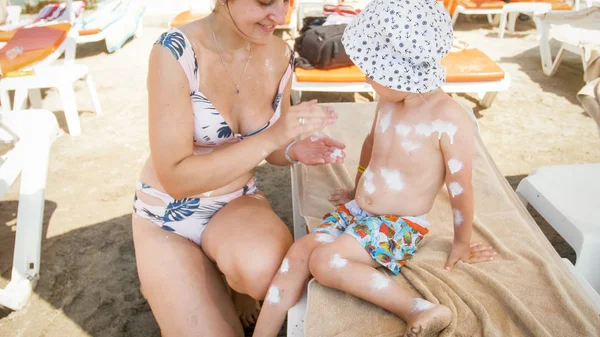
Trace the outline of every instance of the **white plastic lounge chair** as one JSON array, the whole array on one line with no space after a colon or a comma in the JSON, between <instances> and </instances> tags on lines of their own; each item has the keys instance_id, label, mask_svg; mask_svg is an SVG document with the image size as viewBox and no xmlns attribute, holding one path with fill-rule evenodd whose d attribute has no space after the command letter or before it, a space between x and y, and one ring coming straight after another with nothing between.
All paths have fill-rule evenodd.
<instances>
[{"instance_id":1,"label":"white plastic lounge chair","mask_svg":"<svg viewBox=\"0 0 600 337\"><path fill-rule=\"evenodd\" d=\"M460 14L467 15L487 15L488 21L491 25L499 24L498 16L503 14L503 9L507 4L506 2L499 0L459 0L454 9L449 8L450 13L451 12L453 24L455 24ZM546 3L550 4L553 10L564 11L579 10L580 6L580 0L574 0L572 4L558 0L514 0L510 3ZM534 12L528 7L523 8L523 13ZM511 11L514 12L516 17L518 13L518 7L513 7ZM592 0L586 0L587 7L591 7Z\"/></svg>"},{"instance_id":2,"label":"white plastic lounge chair","mask_svg":"<svg viewBox=\"0 0 600 337\"><path fill-rule=\"evenodd\" d=\"M560 166L549 166L537 168L519 183L517 190L524 200L524 204L530 203L546 220L573 248L578 256L574 267L598 293L600 290L600 270L598 266L598 256L600 256L600 163L598 164L584 164Z\"/></svg>"},{"instance_id":3,"label":"white plastic lounge chair","mask_svg":"<svg viewBox=\"0 0 600 337\"><path fill-rule=\"evenodd\" d=\"M504 36L508 20L508 28L510 33L514 34L517 19L520 13L532 13L536 24L537 25L536 15L544 14L552 10L552 4L543 2L518 2L514 3L509 3L503 6L502 11L499 28L499 37L501 40Z\"/></svg>"},{"instance_id":4,"label":"white plastic lounge chair","mask_svg":"<svg viewBox=\"0 0 600 337\"><path fill-rule=\"evenodd\" d=\"M9 128L0 128L0 139L5 142L15 139L12 130L19 138L14 147L0 157L0 197L4 196L19 174L21 175L17 219L17 226L11 279L9 283L4 289L0 289L0 305L15 310L21 309L27 302L39 278L42 229L44 210L44 198L50 148L58 133L58 125L54 116L51 112L42 110L30 110L26 111L14 111L1 115L2 119L1 123Z\"/></svg>"},{"instance_id":5,"label":"white plastic lounge chair","mask_svg":"<svg viewBox=\"0 0 600 337\"><path fill-rule=\"evenodd\" d=\"M86 80L96 112L99 116L102 113L94 82L87 66L75 63L75 32L69 23L63 23L50 26L25 28L19 30L7 45L0 50L0 72L2 76L0 83L0 100L4 111L15 110L21 110L26 102L28 95L31 99L32 105L38 109L41 105L41 99L40 88L56 87L59 91L63 105L66 119L70 134L75 136L80 134L80 125L74 93L74 83L81 79ZM14 107L11 108L8 90L15 90ZM65 63L60 65L53 62L65 51Z\"/></svg>"},{"instance_id":6,"label":"white plastic lounge chair","mask_svg":"<svg viewBox=\"0 0 600 337\"><path fill-rule=\"evenodd\" d=\"M538 24L538 28L540 32L540 50L542 66L544 73L549 76L553 76L561 63L564 52L567 51L580 55L582 60L583 66L585 72L584 79L587 82L600 76L600 64L593 65L600 57L600 7L596 6L591 7L580 11L562 12L553 11L537 16ZM553 37L561 43L561 47L557 55L553 60L550 48L550 41Z\"/></svg>"},{"instance_id":7,"label":"white plastic lounge chair","mask_svg":"<svg viewBox=\"0 0 600 337\"><path fill-rule=\"evenodd\" d=\"M449 207L447 193L442 190L438 195L434 209L427 215L436 226L425 239L427 250L423 246L413 262L409 261L408 270L393 280L407 286L409 280L413 286L412 293L429 299L433 297L444 299L458 311L454 328L457 335L502 334L497 331L510 331L512 336L525 336L569 333L581 328L581 324L590 328L578 335L590 335L590 331L599 331L600 297L568 262L560 259L492 161L480 137L476 135L476 152L474 156L475 219L474 236L483 236L497 246L499 257L488 264L458 266L450 275L442 269L452 237L451 211ZM353 182L362 139L368 131L375 107L374 103L341 103L332 105L341 116L337 124L328 128L325 133L346 143L346 164L309 167L297 164L291 168L294 235L296 241L307 233L307 226L314 227L325 213L333 209L326 201L327 195L336 188L350 186ZM288 311L287 331L289 336L377 336L400 335L403 323L395 316L345 294L320 286L313 280L299 303ZM472 324L473 329L470 334L460 330L460 324ZM462 297L448 297L450 293L461 294L462 290ZM522 249L523 256L518 253L512 253L513 249ZM553 331L556 323L561 331ZM470 292L474 298L468 298Z\"/></svg>"},{"instance_id":8,"label":"white plastic lounge chair","mask_svg":"<svg viewBox=\"0 0 600 337\"><path fill-rule=\"evenodd\" d=\"M132 36L141 37L143 32L143 17L145 9L143 3L139 0L111 0L100 4L100 7L93 14L80 20L75 24L75 28L78 32L77 43L84 43L100 41L105 41L107 51L110 53L118 49Z\"/></svg>"}]
</instances>

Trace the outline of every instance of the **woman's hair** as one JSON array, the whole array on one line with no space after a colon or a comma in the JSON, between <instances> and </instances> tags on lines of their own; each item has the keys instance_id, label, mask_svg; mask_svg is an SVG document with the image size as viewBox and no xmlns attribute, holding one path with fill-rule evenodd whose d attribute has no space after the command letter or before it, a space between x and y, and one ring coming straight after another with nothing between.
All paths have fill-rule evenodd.
<instances>
[{"instance_id":1,"label":"woman's hair","mask_svg":"<svg viewBox=\"0 0 600 337\"><path fill-rule=\"evenodd\" d=\"M222 5L220 6L226 6L228 9L228 14L237 30L242 34L247 37L250 38L250 36L246 35L239 27L232 16L230 11L229 10L229 4L231 0L217 0L213 0L213 12L219 7L218 2L220 2L222 1Z\"/></svg>"}]
</instances>

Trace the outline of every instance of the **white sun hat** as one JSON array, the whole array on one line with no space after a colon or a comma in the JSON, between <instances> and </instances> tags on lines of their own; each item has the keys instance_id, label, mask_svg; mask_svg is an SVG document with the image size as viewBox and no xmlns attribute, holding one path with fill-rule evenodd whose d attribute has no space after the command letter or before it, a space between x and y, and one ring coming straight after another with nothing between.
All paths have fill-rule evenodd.
<instances>
[{"instance_id":1,"label":"white sun hat","mask_svg":"<svg viewBox=\"0 0 600 337\"><path fill-rule=\"evenodd\" d=\"M372 80L391 89L408 92L423 93L439 89L445 82L446 72L440 62L450 51L453 39L453 32L451 18L443 6L435 0L372 0L346 29L342 40L347 54L358 67Z\"/></svg>"}]
</instances>

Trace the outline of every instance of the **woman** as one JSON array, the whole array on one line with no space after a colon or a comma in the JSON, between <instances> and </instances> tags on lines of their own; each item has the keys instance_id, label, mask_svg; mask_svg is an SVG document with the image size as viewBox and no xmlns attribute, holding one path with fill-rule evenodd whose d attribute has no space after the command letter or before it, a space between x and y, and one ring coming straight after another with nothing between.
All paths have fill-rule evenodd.
<instances>
[{"instance_id":1,"label":"woman","mask_svg":"<svg viewBox=\"0 0 600 337\"><path fill-rule=\"evenodd\" d=\"M305 137L336 121L337 116L331 109L317 106L315 101L289 107L292 69L292 52L286 44L272 34L276 26L283 23L289 5L287 0L220 0L208 17L162 34L151 52L148 75L150 156L143 168L134 201L133 234L139 275L143 293L148 300L164 336L242 336L242 328L257 319L258 301L264 298L269 284L293 240L285 225L274 212L253 178L255 167L264 159L274 165L288 165L296 161L311 165L343 161L343 156L331 156L336 149L343 149L344 145L326 137ZM234 292L230 297L221 276Z\"/></svg>"}]
</instances>

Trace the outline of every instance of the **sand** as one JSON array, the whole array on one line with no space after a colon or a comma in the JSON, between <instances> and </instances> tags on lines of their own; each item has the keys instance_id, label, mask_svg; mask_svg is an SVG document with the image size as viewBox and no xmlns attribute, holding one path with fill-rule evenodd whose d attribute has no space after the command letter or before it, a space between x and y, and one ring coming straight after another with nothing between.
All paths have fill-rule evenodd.
<instances>
[{"instance_id":1,"label":"sand","mask_svg":"<svg viewBox=\"0 0 600 337\"><path fill-rule=\"evenodd\" d=\"M84 83L76 85L77 102L80 110L82 134L79 138L66 134L57 139L52 149L47 183L40 280L34 294L25 308L18 312L0 311L0 336L159 336L160 332L147 303L141 295L136 271L130 224L131 205L135 183L141 166L148 154L145 79L149 52L153 42L166 27L169 17L147 17L144 38L129 41L122 49L112 54L104 53L102 43L78 46L78 62L88 65L94 77L104 112L100 117L95 114ZM534 27L528 22L518 22L517 35L498 40L496 32L483 20L460 20L456 35L484 51L512 76L512 85L509 91L500 93L490 109L481 109L471 95L459 95L475 108L484 142L500 169L513 187L535 167L546 165L600 162L600 140L596 125L577 102L575 95L584 84L582 67L578 57L568 55L554 77L547 77L542 72ZM17 181L0 204L0 287L4 287L10 278L19 185ZM263 164L258 169L258 179L276 211L289 226L292 218L289 169ZM574 252L540 217L533 213L537 221L561 256L574 260ZM44 91L44 108L55 112L63 131L66 126L59 98L55 90ZM319 98L323 102L369 100L369 95L353 94L306 94L303 99Z\"/></svg>"}]
</instances>

